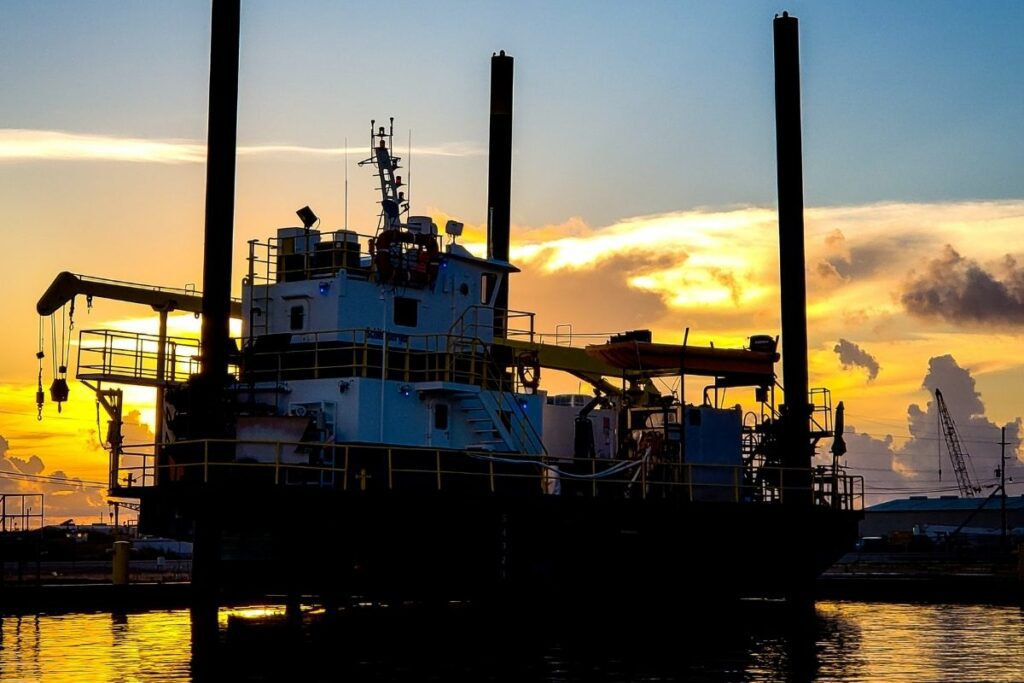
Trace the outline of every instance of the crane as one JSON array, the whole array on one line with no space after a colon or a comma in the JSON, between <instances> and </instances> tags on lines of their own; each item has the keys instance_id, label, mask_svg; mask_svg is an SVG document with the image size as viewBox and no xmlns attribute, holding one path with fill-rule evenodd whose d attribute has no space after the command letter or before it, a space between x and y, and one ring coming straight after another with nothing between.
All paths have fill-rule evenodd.
<instances>
[{"instance_id":1,"label":"crane","mask_svg":"<svg viewBox=\"0 0 1024 683\"><path fill-rule=\"evenodd\" d=\"M936 388L935 393L936 401L947 447L961 497L972 497L981 491L981 487L972 482L968 469L970 458L969 454L963 449L956 426L947 408L940 389Z\"/></svg>"}]
</instances>

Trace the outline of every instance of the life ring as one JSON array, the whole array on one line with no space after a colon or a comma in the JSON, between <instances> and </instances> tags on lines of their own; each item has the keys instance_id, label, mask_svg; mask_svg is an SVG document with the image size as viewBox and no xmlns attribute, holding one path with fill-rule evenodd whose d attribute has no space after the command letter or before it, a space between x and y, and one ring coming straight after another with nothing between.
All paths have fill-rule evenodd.
<instances>
[{"instance_id":1,"label":"life ring","mask_svg":"<svg viewBox=\"0 0 1024 683\"><path fill-rule=\"evenodd\" d=\"M378 280L382 282L389 282L393 280L397 269L395 261L392 254L393 248L400 244L396 239L398 235L396 230L385 230L378 235L374 241L373 246L374 252L373 256L374 262L377 272Z\"/></svg>"},{"instance_id":2,"label":"life ring","mask_svg":"<svg viewBox=\"0 0 1024 683\"><path fill-rule=\"evenodd\" d=\"M517 356L517 371L520 384L525 388L535 391L540 387L541 368L537 352L533 351L524 351Z\"/></svg>"},{"instance_id":3,"label":"life ring","mask_svg":"<svg viewBox=\"0 0 1024 683\"><path fill-rule=\"evenodd\" d=\"M432 285L436 279L440 264L440 251L436 237L432 235L422 235L421 250L418 259L426 280L426 284Z\"/></svg>"},{"instance_id":4,"label":"life ring","mask_svg":"<svg viewBox=\"0 0 1024 683\"><path fill-rule=\"evenodd\" d=\"M392 228L381 232L370 244L371 253L377 273L378 281L383 282L403 281L409 279L432 284L436 278L440 263L440 250L436 237L432 235L414 235L404 234ZM407 263L403 259L403 244L415 246L415 259ZM408 247L405 254L411 257L413 248Z\"/></svg>"}]
</instances>

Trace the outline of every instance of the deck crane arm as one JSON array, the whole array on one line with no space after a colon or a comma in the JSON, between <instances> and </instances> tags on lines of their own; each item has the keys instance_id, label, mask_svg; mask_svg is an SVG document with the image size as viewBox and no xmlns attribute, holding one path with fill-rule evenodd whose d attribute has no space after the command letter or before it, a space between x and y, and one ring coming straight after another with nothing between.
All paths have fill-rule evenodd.
<instances>
[{"instance_id":1,"label":"deck crane arm","mask_svg":"<svg viewBox=\"0 0 1024 683\"><path fill-rule=\"evenodd\" d=\"M67 272L60 272L39 300L36 307L39 315L51 315L76 296L83 295L131 303L147 305L158 311L168 311L179 310L198 314L202 312L202 294L193 290L170 288L99 278ZM241 318L241 302L232 299L231 306L231 317Z\"/></svg>"},{"instance_id":2,"label":"deck crane arm","mask_svg":"<svg viewBox=\"0 0 1024 683\"><path fill-rule=\"evenodd\" d=\"M957 481L958 488L962 497L972 497L982 489L972 482L968 469L969 454L963 449L956 426L947 408L940 389L935 388L935 396L947 448Z\"/></svg>"},{"instance_id":3,"label":"deck crane arm","mask_svg":"<svg viewBox=\"0 0 1024 683\"><path fill-rule=\"evenodd\" d=\"M185 311L200 315L202 311L202 294L192 289L169 288L88 276L66 272L59 273L37 302L36 309L40 316L53 315L69 302L73 303L75 296L84 295L90 300L94 297L149 306L159 313L159 330L157 346L157 390L156 405L163 406L163 386L168 313L175 311ZM98 401L110 412L113 423L112 433L117 435L113 442L111 472L115 472L120 445L121 389L105 389L86 383L96 394ZM66 376L68 362L62 359L59 374L55 371L54 385L51 389L51 399L59 405L69 397ZM37 355L40 360L39 386L36 401L39 419L41 419L44 396L42 388L42 348ZM241 301L232 299L230 306L230 316L241 319ZM163 429L163 411L157 409L155 431L160 440ZM117 483L111 478L111 489Z\"/></svg>"}]
</instances>

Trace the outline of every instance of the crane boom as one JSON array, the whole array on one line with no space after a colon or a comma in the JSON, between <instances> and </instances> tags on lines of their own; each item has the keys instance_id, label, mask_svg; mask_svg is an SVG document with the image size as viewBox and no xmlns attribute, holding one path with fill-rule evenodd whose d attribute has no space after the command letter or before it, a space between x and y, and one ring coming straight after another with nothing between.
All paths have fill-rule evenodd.
<instances>
[{"instance_id":1,"label":"crane boom","mask_svg":"<svg viewBox=\"0 0 1024 683\"><path fill-rule=\"evenodd\" d=\"M78 294L152 306L156 310L172 311L177 310L198 313L202 313L202 293L191 290L163 287L111 280L66 272L62 272L56 277L37 304L37 312L41 315L51 315ZM231 300L231 317L241 318L241 301Z\"/></svg>"},{"instance_id":2,"label":"crane boom","mask_svg":"<svg viewBox=\"0 0 1024 683\"><path fill-rule=\"evenodd\" d=\"M944 434L945 440L961 497L972 497L981 490L980 486L973 483L968 470L969 454L963 449L956 426L947 408L940 389L936 388L934 392Z\"/></svg>"}]
</instances>

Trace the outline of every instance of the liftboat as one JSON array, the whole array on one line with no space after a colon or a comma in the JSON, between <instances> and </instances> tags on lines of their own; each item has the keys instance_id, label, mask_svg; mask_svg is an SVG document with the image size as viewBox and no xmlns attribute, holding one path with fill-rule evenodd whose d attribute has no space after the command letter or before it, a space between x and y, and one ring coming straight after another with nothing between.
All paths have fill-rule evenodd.
<instances>
[{"instance_id":1,"label":"liftboat","mask_svg":"<svg viewBox=\"0 0 1024 683\"><path fill-rule=\"evenodd\" d=\"M36 306L42 315L59 314L78 296L109 298L149 305L160 314L160 334L107 330L80 331L76 377L94 390L110 416L110 496L137 506L143 532L195 539L197 578L222 586L248 582L262 590L345 595L457 599L504 595L590 595L613 582L643 582L645 595L683 599L806 594L814 578L854 543L863 499L863 481L836 468L810 467L818 440L835 435L829 391L801 390L792 408L776 405L777 337L754 334L744 349L654 343L648 330L625 331L599 344L581 345L535 331L533 313L509 310L508 189L511 149L511 58L501 54L492 60L491 193L487 254L477 256L459 243L463 225L449 220L442 231L429 216L411 215L393 146L393 127L371 126L368 166L379 178L380 220L373 234L324 229L308 206L298 212L302 226L281 228L269 240L251 240L241 301L219 302L222 311L241 320L241 337L214 348L166 334L169 311L210 314L210 301L194 291L165 289L61 273ZM157 443L149 447L126 446L121 437L122 385L152 386L157 392ZM540 379L547 369L568 373L590 386L588 394L549 394ZM702 403L681 401L685 381L703 382ZM199 370L216 351L226 359L224 375ZM655 386L658 378L680 378L679 394L663 395ZM806 375L806 343L787 358ZM66 398L65 358L53 398Z\"/></svg>"}]
</instances>

